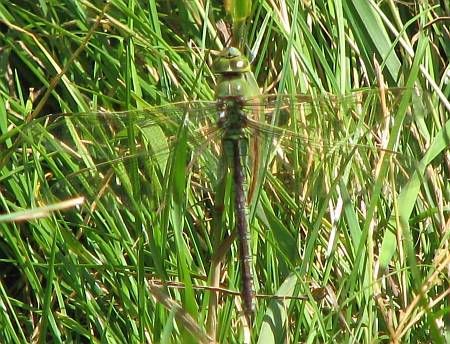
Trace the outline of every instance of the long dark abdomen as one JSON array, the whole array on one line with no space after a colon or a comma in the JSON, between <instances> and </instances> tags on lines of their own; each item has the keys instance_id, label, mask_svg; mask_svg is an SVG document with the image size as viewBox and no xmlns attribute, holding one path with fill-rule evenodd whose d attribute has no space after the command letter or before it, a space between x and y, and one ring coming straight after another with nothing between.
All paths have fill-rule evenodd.
<instances>
[{"instance_id":1,"label":"long dark abdomen","mask_svg":"<svg viewBox=\"0 0 450 344\"><path fill-rule=\"evenodd\" d=\"M239 251L241 263L243 286L241 292L244 305L244 312L250 321L254 310L253 297L253 285L251 267L251 261L252 259L250 249L250 233L248 225L246 210L245 177L242 164L242 157L240 145L243 144L240 140L232 140L233 154L233 164L232 168L233 172L233 176L235 200L235 216L238 235Z\"/></svg>"}]
</instances>

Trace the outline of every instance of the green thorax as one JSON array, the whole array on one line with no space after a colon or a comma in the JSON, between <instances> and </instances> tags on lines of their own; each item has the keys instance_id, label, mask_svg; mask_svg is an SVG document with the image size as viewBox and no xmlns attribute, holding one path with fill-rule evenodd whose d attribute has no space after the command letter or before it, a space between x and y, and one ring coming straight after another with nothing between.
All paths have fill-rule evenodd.
<instances>
[{"instance_id":1,"label":"green thorax","mask_svg":"<svg viewBox=\"0 0 450 344\"><path fill-rule=\"evenodd\" d=\"M218 77L217 85L215 91L218 106L219 116L218 125L225 130L224 138L232 139L241 138L243 135L242 129L246 126L246 116L243 107L245 103L258 101L257 97L260 93L256 80L251 70L249 61L237 48L232 47L223 49L214 64L213 68L214 72Z\"/></svg>"}]
</instances>

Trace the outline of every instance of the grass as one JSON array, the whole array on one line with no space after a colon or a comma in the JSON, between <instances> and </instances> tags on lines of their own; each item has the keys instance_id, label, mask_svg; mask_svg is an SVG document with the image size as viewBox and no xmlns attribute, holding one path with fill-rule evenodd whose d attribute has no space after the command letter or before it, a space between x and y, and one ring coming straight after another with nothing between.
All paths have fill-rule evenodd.
<instances>
[{"instance_id":1,"label":"grass","mask_svg":"<svg viewBox=\"0 0 450 344\"><path fill-rule=\"evenodd\" d=\"M226 17L220 3L199 1L147 2L111 0L107 3L78 1L30 2L22 7L13 3L0 3L1 32L0 133L0 265L1 342L208 342L208 335L220 342L244 342L245 330L241 323L240 280L237 245L228 246L234 227L230 179L218 186L216 144L201 145L207 132L197 130L215 121L214 103L205 102L173 107L172 102L213 100L214 77L210 69L213 52L225 45L217 23ZM448 31L442 18L448 9L432 4L339 2L319 1L308 3L288 0L275 7L272 2L254 2L246 48L255 55L251 66L264 93L309 94L315 102L299 103L289 110L302 118L292 122L278 149L270 150L264 183L250 205L253 263L258 303L251 335L252 342L446 342L450 341L449 308L449 136ZM181 125L186 106L198 106L198 121ZM107 112L133 110L125 116L104 117ZM217 309L211 308L210 298L220 290ZM77 196L85 196L85 204L79 208ZM224 219L217 219L217 209L224 209ZM383 83L387 85L386 97L381 96ZM193 155L196 163L187 169Z\"/></svg>"}]
</instances>

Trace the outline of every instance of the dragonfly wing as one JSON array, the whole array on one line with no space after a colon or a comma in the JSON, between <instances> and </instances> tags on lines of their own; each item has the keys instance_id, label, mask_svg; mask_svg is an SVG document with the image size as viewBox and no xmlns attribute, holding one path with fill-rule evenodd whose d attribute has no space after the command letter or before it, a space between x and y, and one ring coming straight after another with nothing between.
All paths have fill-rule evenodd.
<instances>
[{"instance_id":1,"label":"dragonfly wing","mask_svg":"<svg viewBox=\"0 0 450 344\"><path fill-rule=\"evenodd\" d=\"M333 183L336 184L340 178L345 178L347 184L353 183L355 193L362 192L374 182L379 164L385 155L401 161L401 154L396 147L388 147L390 124L400 102L401 90L396 90L383 96L378 90L364 90L345 97L325 96L316 98L302 95L283 95L262 97L260 103L264 105L264 115L258 120L249 120L248 126L253 135L259 137L264 144L260 146L263 151L259 169L265 173L279 176L283 175L285 180L290 180L291 185L287 186L287 192L306 195L321 189L322 194L327 193ZM250 114L256 106L249 104L246 108Z\"/></svg>"},{"instance_id":2,"label":"dragonfly wing","mask_svg":"<svg viewBox=\"0 0 450 344\"><path fill-rule=\"evenodd\" d=\"M144 186L151 180L147 173L156 173L162 186L170 155L177 143L177 133L182 126L186 133L191 150L195 150L205 139L215 121L215 104L210 102L190 102L144 110L117 112L106 112L67 114L44 117L22 128L22 139L30 147L29 152L34 152L35 158L47 160L48 167L46 183L48 184L47 195L62 199L81 194L93 199L99 196L100 190L108 190L129 199L132 195L132 182L129 171L134 163ZM71 171L60 172L58 166L71 166Z\"/></svg>"}]
</instances>

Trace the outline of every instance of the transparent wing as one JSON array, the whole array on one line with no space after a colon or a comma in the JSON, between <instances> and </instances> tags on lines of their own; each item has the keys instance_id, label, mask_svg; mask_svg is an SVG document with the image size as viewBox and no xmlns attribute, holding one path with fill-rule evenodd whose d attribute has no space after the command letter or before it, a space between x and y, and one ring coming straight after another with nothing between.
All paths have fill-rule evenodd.
<instances>
[{"instance_id":1,"label":"transparent wing","mask_svg":"<svg viewBox=\"0 0 450 344\"><path fill-rule=\"evenodd\" d=\"M335 199L340 198L344 187L348 197L356 197L368 204L382 164L387 159L392 174L396 181L396 186L384 185L384 196L389 197L396 193L408 178L414 167L415 160L407 159L402 149L402 142L397 140L401 133L392 127L399 112L401 100L406 90L398 89L383 92L377 89L367 89L342 97L327 95L315 98L301 95L283 95L263 96L257 101L250 101L246 107L249 117L256 118L248 122L249 131L256 142L253 156L257 157L252 163L255 177L250 186L250 194L257 196L264 178L270 185L264 189L271 193L268 198L277 199L276 206L294 205L304 201L305 209L312 207L312 200L329 195Z\"/></svg>"},{"instance_id":2,"label":"transparent wing","mask_svg":"<svg viewBox=\"0 0 450 344\"><path fill-rule=\"evenodd\" d=\"M386 92L383 96L377 89L369 89L341 97L326 95L319 97L313 97L301 95L279 95L263 96L257 101L249 102L246 109L250 118L257 117L249 125L257 131L268 132L276 136L289 135L295 142L304 142L312 148L321 150L325 148L334 149L338 146L345 145L360 144L360 138L370 132L373 136L371 140L362 143L361 148L367 143L366 148L377 146L381 148L381 137L378 136L382 128L392 120L399 105L403 90L397 90Z\"/></svg>"},{"instance_id":3,"label":"transparent wing","mask_svg":"<svg viewBox=\"0 0 450 344\"><path fill-rule=\"evenodd\" d=\"M55 196L58 200L79 195L83 195L92 200L99 198L100 194L113 191L117 197L123 198L124 204L130 204L133 191L133 185L136 181L131 178L131 168L137 169L141 184L145 188L150 178L147 173L155 174L162 185L170 154L178 142L177 135L182 127L191 148L200 146L207 138L215 135L214 130L215 102L186 102L157 107L151 109L116 112L68 113L60 115L50 115L34 121L19 128L23 150L31 162L36 159L44 161L49 170L43 171L47 178L42 184L47 184L43 198L48 200ZM59 169L64 166L65 170Z\"/></svg>"}]
</instances>

